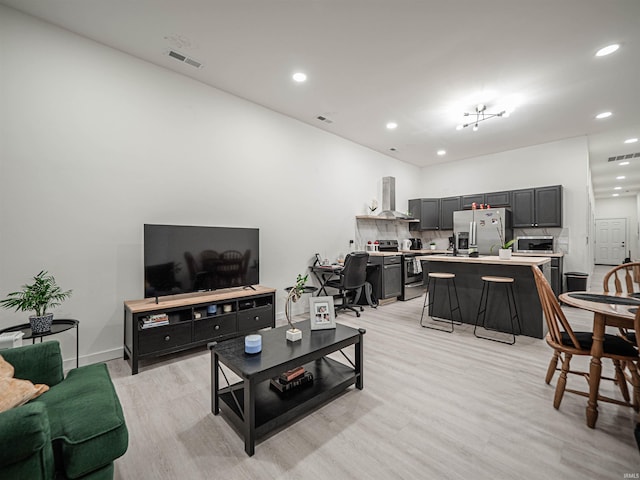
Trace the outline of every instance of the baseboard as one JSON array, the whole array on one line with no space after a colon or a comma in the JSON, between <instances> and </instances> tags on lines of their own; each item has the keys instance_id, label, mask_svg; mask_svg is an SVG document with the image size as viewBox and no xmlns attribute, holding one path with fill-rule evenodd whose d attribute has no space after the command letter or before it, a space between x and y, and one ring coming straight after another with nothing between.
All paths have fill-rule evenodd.
<instances>
[{"instance_id":1,"label":"baseboard","mask_svg":"<svg viewBox=\"0 0 640 480\"><path fill-rule=\"evenodd\" d=\"M113 359L122 358L124 354L123 347L119 347L110 350L94 353L87 355L80 356L79 361L80 366L106 362ZM71 357L73 358L64 359L63 364L63 369L66 371L76 367L76 357Z\"/></svg>"}]
</instances>

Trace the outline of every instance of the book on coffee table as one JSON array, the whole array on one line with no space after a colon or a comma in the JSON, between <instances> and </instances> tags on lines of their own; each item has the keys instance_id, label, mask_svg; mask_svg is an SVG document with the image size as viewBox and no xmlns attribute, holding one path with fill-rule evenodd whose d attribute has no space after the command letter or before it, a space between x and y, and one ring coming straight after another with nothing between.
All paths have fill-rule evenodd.
<instances>
[{"instance_id":1,"label":"book on coffee table","mask_svg":"<svg viewBox=\"0 0 640 480\"><path fill-rule=\"evenodd\" d=\"M307 371L300 376L286 383L282 383L279 377L275 377L270 380L270 387L275 390L281 393L289 392L290 391L310 385L313 383L313 374Z\"/></svg>"}]
</instances>

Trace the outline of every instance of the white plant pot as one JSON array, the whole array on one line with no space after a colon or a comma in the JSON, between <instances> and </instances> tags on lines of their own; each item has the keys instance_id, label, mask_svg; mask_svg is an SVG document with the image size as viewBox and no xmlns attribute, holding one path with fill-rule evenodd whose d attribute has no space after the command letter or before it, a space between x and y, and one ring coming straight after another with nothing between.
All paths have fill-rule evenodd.
<instances>
[{"instance_id":1,"label":"white plant pot","mask_svg":"<svg viewBox=\"0 0 640 480\"><path fill-rule=\"evenodd\" d=\"M292 329L288 329L286 332L286 339L293 342L301 340L302 336L302 332L300 329L294 328Z\"/></svg>"},{"instance_id":2,"label":"white plant pot","mask_svg":"<svg viewBox=\"0 0 640 480\"><path fill-rule=\"evenodd\" d=\"M430 249L433 250L437 249L436 248L436 245L430 245Z\"/></svg>"},{"instance_id":3,"label":"white plant pot","mask_svg":"<svg viewBox=\"0 0 640 480\"><path fill-rule=\"evenodd\" d=\"M512 255L512 251L509 247L509 249L501 249L503 248L499 249L499 258L502 260L510 260Z\"/></svg>"}]
</instances>

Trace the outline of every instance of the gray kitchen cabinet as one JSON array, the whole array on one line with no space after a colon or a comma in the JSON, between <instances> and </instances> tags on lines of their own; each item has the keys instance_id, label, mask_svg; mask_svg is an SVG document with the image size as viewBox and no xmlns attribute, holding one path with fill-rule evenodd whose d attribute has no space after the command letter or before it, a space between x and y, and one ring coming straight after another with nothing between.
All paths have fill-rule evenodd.
<instances>
[{"instance_id":1,"label":"gray kitchen cabinet","mask_svg":"<svg viewBox=\"0 0 640 480\"><path fill-rule=\"evenodd\" d=\"M477 205L488 203L485 199L485 193L480 193L482 194L478 194L466 195L462 196L462 209L472 209L473 203Z\"/></svg>"},{"instance_id":2,"label":"gray kitchen cabinet","mask_svg":"<svg viewBox=\"0 0 640 480\"><path fill-rule=\"evenodd\" d=\"M562 185L555 186L544 187L516 190L511 192L511 202L513 217L513 228L542 227L562 227Z\"/></svg>"},{"instance_id":3,"label":"gray kitchen cabinet","mask_svg":"<svg viewBox=\"0 0 640 480\"><path fill-rule=\"evenodd\" d=\"M551 271L550 269L551 286L554 293L557 296L563 293L563 287L562 283L563 279L563 257L551 257Z\"/></svg>"},{"instance_id":4,"label":"gray kitchen cabinet","mask_svg":"<svg viewBox=\"0 0 640 480\"><path fill-rule=\"evenodd\" d=\"M493 192L485 194L485 203L493 207L511 207L511 191L504 191L502 192Z\"/></svg>"},{"instance_id":5,"label":"gray kitchen cabinet","mask_svg":"<svg viewBox=\"0 0 640 480\"><path fill-rule=\"evenodd\" d=\"M454 197L442 198L440 201L440 209L439 230L453 230L453 212L461 210L461 203L462 205L461 197L457 196L458 197Z\"/></svg>"},{"instance_id":6,"label":"gray kitchen cabinet","mask_svg":"<svg viewBox=\"0 0 640 480\"><path fill-rule=\"evenodd\" d=\"M440 227L440 199L436 198L422 199L412 199L408 201L409 212L411 216L419 220L419 223L410 223L410 230L438 230Z\"/></svg>"}]
</instances>

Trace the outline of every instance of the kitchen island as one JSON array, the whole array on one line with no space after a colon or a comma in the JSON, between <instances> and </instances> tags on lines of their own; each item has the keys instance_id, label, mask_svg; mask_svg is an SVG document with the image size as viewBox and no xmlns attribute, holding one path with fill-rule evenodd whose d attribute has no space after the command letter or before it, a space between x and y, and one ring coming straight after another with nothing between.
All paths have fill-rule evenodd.
<instances>
[{"instance_id":1,"label":"kitchen island","mask_svg":"<svg viewBox=\"0 0 640 480\"><path fill-rule=\"evenodd\" d=\"M475 257L444 255L426 255L418 257L422 264L426 285L428 272L443 272L455 274L461 313L463 323L475 324L483 283L481 276L502 276L514 278L513 287L523 335L543 339L547 330L531 267L536 266L541 269L549 281L551 259L547 257L531 256L514 256L509 260L502 260L497 256L483 256ZM487 326L496 330L509 332L511 328L505 290L498 285L492 285L486 319ZM435 297L436 301L429 314L438 318L448 318L449 308L445 282L438 282ZM433 294L433 286L431 285L429 294Z\"/></svg>"}]
</instances>

